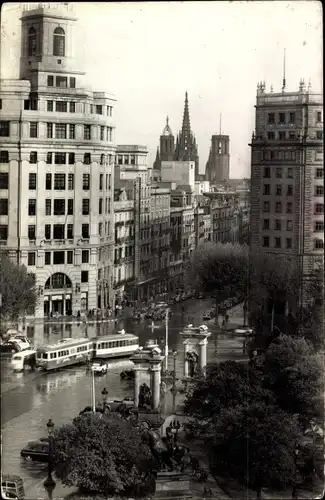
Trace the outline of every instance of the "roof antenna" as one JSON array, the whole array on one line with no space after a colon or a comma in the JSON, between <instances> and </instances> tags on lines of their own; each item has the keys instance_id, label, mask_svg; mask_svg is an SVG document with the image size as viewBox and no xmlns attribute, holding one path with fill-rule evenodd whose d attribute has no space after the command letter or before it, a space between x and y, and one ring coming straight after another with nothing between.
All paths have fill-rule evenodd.
<instances>
[{"instance_id":1,"label":"roof antenna","mask_svg":"<svg viewBox=\"0 0 325 500\"><path fill-rule=\"evenodd\" d=\"M283 67L283 74L282 91L284 92L286 85L286 78L285 74L286 68L285 63L286 65L286 49L284 49Z\"/></svg>"}]
</instances>

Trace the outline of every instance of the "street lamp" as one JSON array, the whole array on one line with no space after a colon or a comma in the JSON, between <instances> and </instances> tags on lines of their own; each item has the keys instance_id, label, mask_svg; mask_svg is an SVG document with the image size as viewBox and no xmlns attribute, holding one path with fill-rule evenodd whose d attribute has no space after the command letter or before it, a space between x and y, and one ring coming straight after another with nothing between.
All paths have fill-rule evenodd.
<instances>
[{"instance_id":1,"label":"street lamp","mask_svg":"<svg viewBox=\"0 0 325 500\"><path fill-rule=\"evenodd\" d=\"M103 403L103 409L105 412L107 400L108 394L108 392L106 388L105 388L101 391Z\"/></svg>"},{"instance_id":2,"label":"street lamp","mask_svg":"<svg viewBox=\"0 0 325 500\"><path fill-rule=\"evenodd\" d=\"M175 401L177 392L176 385L176 359L178 352L177 350L173 350L172 354L173 356L173 385L172 389L173 399L173 412L175 412Z\"/></svg>"},{"instance_id":3,"label":"street lamp","mask_svg":"<svg viewBox=\"0 0 325 500\"><path fill-rule=\"evenodd\" d=\"M49 448L48 469L48 475L45 481L44 482L44 487L48 489L48 490L52 490L54 489L56 484L52 477L52 441L53 437L52 436L54 425L52 419L49 419L49 420L46 425L47 427L49 442Z\"/></svg>"}]
</instances>

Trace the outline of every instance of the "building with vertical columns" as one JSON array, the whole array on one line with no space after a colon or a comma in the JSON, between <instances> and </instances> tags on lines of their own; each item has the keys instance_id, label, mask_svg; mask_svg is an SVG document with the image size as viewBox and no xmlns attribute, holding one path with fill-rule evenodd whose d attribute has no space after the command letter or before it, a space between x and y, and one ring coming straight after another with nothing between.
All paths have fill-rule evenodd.
<instances>
[{"instance_id":1,"label":"building with vertical columns","mask_svg":"<svg viewBox=\"0 0 325 500\"><path fill-rule=\"evenodd\" d=\"M39 301L34 313L36 317L57 313L63 315L107 307L113 300L112 288L113 284L112 266L113 248L113 199L115 147L114 142L115 125L114 120L115 97L105 92L93 92L84 88L82 71L74 65L76 19L69 7L62 4L59 9L40 8L23 12L21 19L22 36L19 80L2 80L0 85L1 101L0 138L0 234L1 251L7 251L12 259L27 266L28 272L34 273Z\"/></svg>"},{"instance_id":2,"label":"building with vertical columns","mask_svg":"<svg viewBox=\"0 0 325 500\"><path fill-rule=\"evenodd\" d=\"M215 185L229 182L229 177L230 161L229 144L230 140L228 135L212 135L211 144L208 161L206 165L205 179Z\"/></svg>"},{"instance_id":3,"label":"building with vertical columns","mask_svg":"<svg viewBox=\"0 0 325 500\"><path fill-rule=\"evenodd\" d=\"M264 83L258 84L255 110L255 130L252 137L251 148L251 218L250 248L253 253L263 250L292 258L296 261L302 281L299 297L300 303L304 302L304 282L313 271L318 262L324 260L324 180L323 145L323 95L312 92L310 85L307 89L302 79L298 91L286 91L285 80L281 92L266 92Z\"/></svg>"}]
</instances>

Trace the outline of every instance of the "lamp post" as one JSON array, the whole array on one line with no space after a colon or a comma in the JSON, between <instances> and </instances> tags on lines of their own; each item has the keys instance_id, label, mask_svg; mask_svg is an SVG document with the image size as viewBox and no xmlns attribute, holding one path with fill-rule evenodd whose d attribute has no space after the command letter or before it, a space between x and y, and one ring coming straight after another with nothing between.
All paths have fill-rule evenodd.
<instances>
[{"instance_id":1,"label":"lamp post","mask_svg":"<svg viewBox=\"0 0 325 500\"><path fill-rule=\"evenodd\" d=\"M176 385L176 359L178 352L177 350L173 350L172 354L173 356L173 385L172 389L173 399L173 412L175 412L175 401L177 392Z\"/></svg>"},{"instance_id":2,"label":"lamp post","mask_svg":"<svg viewBox=\"0 0 325 500\"><path fill-rule=\"evenodd\" d=\"M107 400L108 394L108 392L106 388L105 388L101 391L103 403L103 408L104 412L105 412Z\"/></svg>"},{"instance_id":3,"label":"lamp post","mask_svg":"<svg viewBox=\"0 0 325 500\"><path fill-rule=\"evenodd\" d=\"M46 425L47 426L49 442L49 448L48 469L48 475L45 481L44 482L44 487L49 490L53 490L54 489L56 484L52 477L52 436L54 425L54 424L51 418L49 420Z\"/></svg>"}]
</instances>

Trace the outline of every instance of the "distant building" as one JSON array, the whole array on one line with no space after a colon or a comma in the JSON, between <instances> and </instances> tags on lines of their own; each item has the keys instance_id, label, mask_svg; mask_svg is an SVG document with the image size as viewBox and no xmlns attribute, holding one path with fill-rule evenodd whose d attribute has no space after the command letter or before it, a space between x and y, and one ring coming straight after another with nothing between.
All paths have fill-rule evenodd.
<instances>
[{"instance_id":1,"label":"distant building","mask_svg":"<svg viewBox=\"0 0 325 500\"><path fill-rule=\"evenodd\" d=\"M194 193L195 185L195 162L191 161L187 161L163 161L161 164L161 182L171 182L177 185L189 185Z\"/></svg>"},{"instance_id":2,"label":"distant building","mask_svg":"<svg viewBox=\"0 0 325 500\"><path fill-rule=\"evenodd\" d=\"M208 161L206 167L205 179L211 183L209 184L215 184L215 185L223 183L228 182L229 178L230 160L229 145L229 135L212 135L210 151Z\"/></svg>"},{"instance_id":3,"label":"distant building","mask_svg":"<svg viewBox=\"0 0 325 500\"><path fill-rule=\"evenodd\" d=\"M255 130L251 144L251 233L250 246L253 253L262 250L296 259L304 283L320 261L324 262L324 174L323 141L323 95L315 93L301 81L298 91L285 91L285 79L282 92L265 92L265 84L259 84L257 89ZM304 302L303 285L299 294L300 303Z\"/></svg>"},{"instance_id":4,"label":"distant building","mask_svg":"<svg viewBox=\"0 0 325 500\"><path fill-rule=\"evenodd\" d=\"M160 146L157 150L156 158L152 168L155 170L160 170L162 162L166 161L170 162L174 161L185 162L194 162L195 166L195 180L200 180L205 178L199 174L199 162L198 149L195 137L191 129L189 109L188 96L186 91L183 117L182 128L177 137L175 144L175 139L169 124L169 118L166 119L166 124L160 137Z\"/></svg>"}]
</instances>

